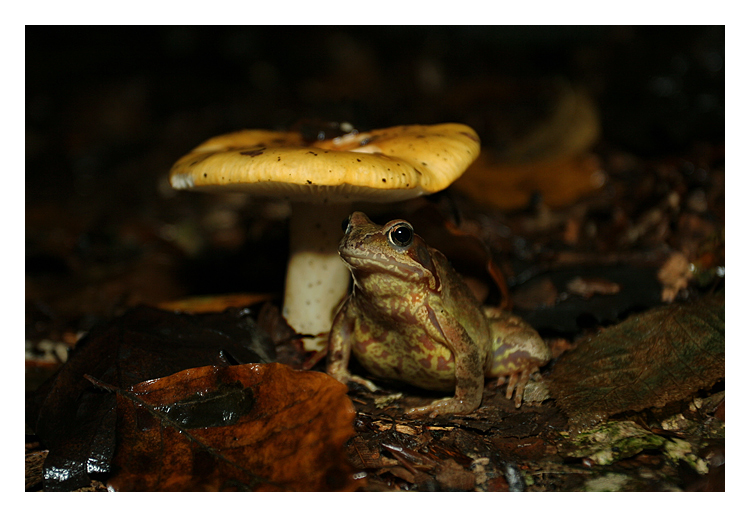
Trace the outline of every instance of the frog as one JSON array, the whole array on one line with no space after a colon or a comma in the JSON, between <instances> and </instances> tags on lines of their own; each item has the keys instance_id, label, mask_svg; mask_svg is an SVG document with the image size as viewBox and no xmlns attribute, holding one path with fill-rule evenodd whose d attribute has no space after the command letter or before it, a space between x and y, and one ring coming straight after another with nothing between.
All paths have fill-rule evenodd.
<instances>
[{"instance_id":1,"label":"frog","mask_svg":"<svg viewBox=\"0 0 750 517\"><path fill-rule=\"evenodd\" d=\"M374 382L349 372L349 362L352 355L371 374L378 378L398 381L428 390L453 393L452 397L440 398L424 406L410 408L406 412L407 416L469 414L481 405L486 377L498 379L498 386L507 382L506 399L513 399L516 409L521 407L524 390L531 376L552 358L550 350L535 329L519 317L496 307L483 307L442 252L429 246L405 219L395 219L382 226L372 222L363 212L356 211L343 223L344 233L337 250L353 276L351 291L334 318L328 341L327 373L343 383L352 382L360 384L373 392L379 389Z\"/></svg>"}]
</instances>

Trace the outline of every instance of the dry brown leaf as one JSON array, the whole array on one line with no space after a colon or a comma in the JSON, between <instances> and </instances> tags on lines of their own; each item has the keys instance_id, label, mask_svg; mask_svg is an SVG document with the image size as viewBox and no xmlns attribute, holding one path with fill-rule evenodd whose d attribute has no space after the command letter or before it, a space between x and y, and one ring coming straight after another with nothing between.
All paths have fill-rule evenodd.
<instances>
[{"instance_id":1,"label":"dry brown leaf","mask_svg":"<svg viewBox=\"0 0 750 517\"><path fill-rule=\"evenodd\" d=\"M352 467L346 462L343 445L354 433L352 425L355 412L346 394L346 386L321 373L296 371L276 363L262 365L252 364L224 367L210 366L183 371L168 377L138 384L127 390L117 390L118 420L118 450L115 459L117 473L108 483L113 489L126 491L249 490L351 490L357 487Z\"/></svg>"},{"instance_id":2,"label":"dry brown leaf","mask_svg":"<svg viewBox=\"0 0 750 517\"><path fill-rule=\"evenodd\" d=\"M178 314L143 306L131 309L115 320L95 328L80 340L70 357L53 378L38 390L29 411L28 418L43 446L50 450L45 462L44 490L70 491L91 484L90 475L103 476L110 472L110 463L115 447L115 395L92 386L85 376L90 376L101 383L123 389L146 380L166 377L182 370L209 365L227 366L238 363L271 362L274 352L273 344L257 326L248 311L231 309L222 313L197 315Z\"/></svg>"},{"instance_id":3,"label":"dry brown leaf","mask_svg":"<svg viewBox=\"0 0 750 517\"><path fill-rule=\"evenodd\" d=\"M551 376L550 392L557 404L570 418L573 427L593 425L612 415L626 411L638 411L650 407L661 407L671 401L681 400L698 390L710 387L724 376L724 306L723 295L717 295L693 304L676 304L657 308L630 318L618 325L608 328L595 337L579 344L576 349L562 356L556 364Z\"/></svg>"}]
</instances>

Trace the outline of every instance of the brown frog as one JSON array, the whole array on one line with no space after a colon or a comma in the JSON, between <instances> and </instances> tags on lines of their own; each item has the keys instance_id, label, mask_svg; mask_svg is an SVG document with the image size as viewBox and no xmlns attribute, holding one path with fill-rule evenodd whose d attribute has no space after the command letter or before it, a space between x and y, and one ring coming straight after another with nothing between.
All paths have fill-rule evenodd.
<instances>
[{"instance_id":1,"label":"brown frog","mask_svg":"<svg viewBox=\"0 0 750 517\"><path fill-rule=\"evenodd\" d=\"M364 367L377 377L399 380L425 389L454 392L454 396L437 400L427 406L412 408L407 414L435 416L439 414L468 413L480 406L485 377L508 378L507 398L515 397L516 407L520 407L524 389L530 375L551 358L550 351L535 330L518 317L495 308L482 308L479 303L442 253L428 246L407 221L396 219L383 226L375 224L362 212L354 212L349 219L338 252L352 272L354 283L352 292L336 316L330 333L327 372L341 382L354 381L374 391L378 388L371 382L350 373L348 366L351 351Z\"/></svg>"}]
</instances>

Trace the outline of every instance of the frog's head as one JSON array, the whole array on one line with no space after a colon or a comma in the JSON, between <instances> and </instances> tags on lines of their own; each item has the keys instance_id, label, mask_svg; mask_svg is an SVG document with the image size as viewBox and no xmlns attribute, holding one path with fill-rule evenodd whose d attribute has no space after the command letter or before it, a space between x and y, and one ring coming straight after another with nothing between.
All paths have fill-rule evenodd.
<instances>
[{"instance_id":1,"label":"frog's head","mask_svg":"<svg viewBox=\"0 0 750 517\"><path fill-rule=\"evenodd\" d=\"M382 226L375 224L363 212L354 212L344 223L344 235L339 246L339 254L352 272L356 281L372 275L409 282L426 282L435 290L439 282L432 253L434 252L414 230L410 223L401 219L393 220Z\"/></svg>"}]
</instances>

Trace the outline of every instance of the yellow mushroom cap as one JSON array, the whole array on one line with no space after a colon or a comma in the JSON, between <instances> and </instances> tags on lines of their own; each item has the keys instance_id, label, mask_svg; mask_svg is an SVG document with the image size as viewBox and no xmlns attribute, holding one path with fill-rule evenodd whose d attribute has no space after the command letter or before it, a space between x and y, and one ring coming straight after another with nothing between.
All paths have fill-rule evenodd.
<instances>
[{"instance_id":1,"label":"yellow mushroom cap","mask_svg":"<svg viewBox=\"0 0 750 517\"><path fill-rule=\"evenodd\" d=\"M227 190L247 192L262 196L282 197L294 201L344 202L349 201L398 201L436 192L449 187L479 155L480 143L474 130L463 124L448 123L436 125L409 125L349 134L330 139L306 142L299 133L261 130L245 130L211 138L177 161L170 171L170 182L175 189Z\"/></svg>"}]
</instances>

